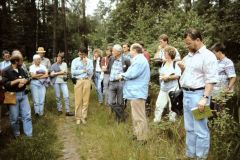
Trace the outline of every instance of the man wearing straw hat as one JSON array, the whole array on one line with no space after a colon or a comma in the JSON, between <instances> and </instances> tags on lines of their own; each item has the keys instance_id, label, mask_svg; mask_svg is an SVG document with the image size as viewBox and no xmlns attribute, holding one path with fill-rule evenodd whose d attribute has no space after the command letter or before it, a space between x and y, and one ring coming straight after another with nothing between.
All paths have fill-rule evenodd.
<instances>
[{"instance_id":1,"label":"man wearing straw hat","mask_svg":"<svg viewBox=\"0 0 240 160\"><path fill-rule=\"evenodd\" d=\"M35 52L40 55L41 59L41 64L43 65L49 70L51 66L51 63L49 59L45 57L45 52L46 52L43 47L38 47L38 50Z\"/></svg>"}]
</instances>

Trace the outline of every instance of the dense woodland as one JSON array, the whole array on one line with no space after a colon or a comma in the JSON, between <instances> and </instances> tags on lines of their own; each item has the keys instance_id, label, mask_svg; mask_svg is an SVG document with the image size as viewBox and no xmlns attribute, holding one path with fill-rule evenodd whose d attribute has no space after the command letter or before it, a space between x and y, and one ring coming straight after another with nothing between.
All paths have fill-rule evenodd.
<instances>
[{"instance_id":1,"label":"dense woodland","mask_svg":"<svg viewBox=\"0 0 240 160\"><path fill-rule=\"evenodd\" d=\"M21 50L30 61L38 46L43 46L47 51L47 56L51 58L60 51L64 51L68 55L67 60L71 59L79 46L83 46L93 48L98 47L104 49L108 43L114 43L142 41L152 55L156 51L158 43L158 36L163 33L169 34L170 39L170 43L180 50L181 55L186 53L182 39L182 35L185 29L191 27L199 28L203 32L205 43L210 46L217 41L223 41L227 46L229 55L235 62L238 58L240 45L240 1L236 0L140 0L111 0L110 4L100 0L99 4L94 16L86 16L86 0L24 0L20 1L14 0L0 0L0 50L6 49L11 50L17 48Z\"/></svg>"}]
</instances>

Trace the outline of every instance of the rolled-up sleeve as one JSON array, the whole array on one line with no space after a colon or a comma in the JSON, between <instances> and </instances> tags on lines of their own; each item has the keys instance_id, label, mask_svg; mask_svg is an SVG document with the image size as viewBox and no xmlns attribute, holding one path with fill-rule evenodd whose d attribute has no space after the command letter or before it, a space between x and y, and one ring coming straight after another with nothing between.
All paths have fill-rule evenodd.
<instances>
[{"instance_id":1,"label":"rolled-up sleeve","mask_svg":"<svg viewBox=\"0 0 240 160\"><path fill-rule=\"evenodd\" d=\"M205 84L213 83L213 84L218 82L218 65L217 60L214 54L211 55L207 56L209 57L205 57L203 66L203 70L204 74Z\"/></svg>"},{"instance_id":2,"label":"rolled-up sleeve","mask_svg":"<svg viewBox=\"0 0 240 160\"><path fill-rule=\"evenodd\" d=\"M73 60L71 66L71 74L75 76L79 75L83 73L83 70L79 70L77 67L77 63L76 65L77 61L75 60Z\"/></svg>"},{"instance_id":3,"label":"rolled-up sleeve","mask_svg":"<svg viewBox=\"0 0 240 160\"><path fill-rule=\"evenodd\" d=\"M87 65L87 70L86 68L88 76L92 76L93 74L93 61L89 59Z\"/></svg>"}]
</instances>

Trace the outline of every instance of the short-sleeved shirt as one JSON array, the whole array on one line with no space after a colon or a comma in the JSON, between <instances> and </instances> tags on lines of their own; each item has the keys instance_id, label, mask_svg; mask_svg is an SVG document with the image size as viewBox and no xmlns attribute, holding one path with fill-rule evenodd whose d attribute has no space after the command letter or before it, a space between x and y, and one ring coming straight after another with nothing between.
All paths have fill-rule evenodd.
<instances>
[{"instance_id":1,"label":"short-sleeved shirt","mask_svg":"<svg viewBox=\"0 0 240 160\"><path fill-rule=\"evenodd\" d=\"M234 65L232 61L226 57L225 56L222 60L218 60L218 80L219 80L217 84L214 87L214 89L215 91L226 88L228 85L228 79L233 77L237 77L236 76Z\"/></svg>"},{"instance_id":2,"label":"short-sleeved shirt","mask_svg":"<svg viewBox=\"0 0 240 160\"><path fill-rule=\"evenodd\" d=\"M37 74L38 73L43 73L43 74L47 72L48 71L46 67L45 66L41 64L38 66L37 66L34 64L30 66L29 71L31 73Z\"/></svg>"},{"instance_id":3,"label":"short-sleeved shirt","mask_svg":"<svg viewBox=\"0 0 240 160\"><path fill-rule=\"evenodd\" d=\"M49 70L56 72L58 72L63 71L67 73L68 69L67 68L67 64L64 62L63 62L60 64L54 63L51 67L51 69ZM55 83L67 83L67 82L63 80L63 79L65 75L57 75L56 77L52 78L52 82Z\"/></svg>"},{"instance_id":4,"label":"short-sleeved shirt","mask_svg":"<svg viewBox=\"0 0 240 160\"><path fill-rule=\"evenodd\" d=\"M180 82L181 86L183 87L195 89L198 88L205 87L206 83L210 83L215 84L218 82L218 74L217 65L218 67L216 56L209 50L204 46L202 46L198 51L193 54L194 53L190 53L183 59L183 63L185 66L185 68L181 77Z\"/></svg>"},{"instance_id":5,"label":"short-sleeved shirt","mask_svg":"<svg viewBox=\"0 0 240 160\"><path fill-rule=\"evenodd\" d=\"M175 75L180 77L181 75L181 70L175 61L175 69L174 67L174 63L173 65L174 61L173 63L169 65L165 63L161 68L160 71L160 76L162 76L167 75L167 76L171 75ZM161 81L161 90L165 92L167 92L174 88L177 88L178 86L178 80L171 80L173 81L164 82L166 81Z\"/></svg>"}]
</instances>

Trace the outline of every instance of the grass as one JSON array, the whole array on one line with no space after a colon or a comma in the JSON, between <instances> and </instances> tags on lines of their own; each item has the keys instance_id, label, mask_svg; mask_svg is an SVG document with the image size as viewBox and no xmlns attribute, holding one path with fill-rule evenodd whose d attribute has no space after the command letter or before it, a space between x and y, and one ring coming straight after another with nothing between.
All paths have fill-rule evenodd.
<instances>
[{"instance_id":1,"label":"grass","mask_svg":"<svg viewBox=\"0 0 240 160\"><path fill-rule=\"evenodd\" d=\"M183 157L184 153L184 137L184 131L181 126L182 126L182 119L180 118L178 122L174 123L164 122L163 125L154 125L150 124L150 138L147 144L143 146L137 142L132 140L132 136L131 115L128 119L126 123L121 123L119 124L114 121L114 116L108 108L104 106L98 106L97 102L94 100L96 96L94 93L91 97L89 108L88 122L87 125L81 125L74 129L77 137L78 137L78 143L79 147L78 151L80 156L82 160L93 160L91 159L104 160L108 159L117 160L140 160L175 159L178 157ZM130 115L129 108L128 106L127 110Z\"/></svg>"},{"instance_id":2,"label":"grass","mask_svg":"<svg viewBox=\"0 0 240 160\"><path fill-rule=\"evenodd\" d=\"M66 121L65 116L57 116L55 97L51 86L47 91L45 111L45 115L43 118L37 119L33 116L33 138L29 139L23 136L16 140L9 138L4 141L0 140L0 159L14 159L25 160L32 159L41 160L58 159L63 157L64 142L59 134L62 132L58 130L59 126L68 125L69 131L74 138L74 145L81 160L163 160L167 159L170 160L183 159L185 152L185 131L183 127L183 117L178 117L176 122L172 123L167 120L167 116L165 116L160 124L156 125L152 124L153 116L148 117L150 130L148 143L146 145L142 145L132 140L132 128L130 108L128 105L127 110L129 116L126 122L119 124L115 122L114 117L109 108L97 105L97 97L94 88L91 93L88 115L87 125L76 125L74 118ZM73 107L74 102L73 89L72 83L69 83L70 99L70 103ZM210 152L209 160L215 159L214 154Z\"/></svg>"},{"instance_id":3,"label":"grass","mask_svg":"<svg viewBox=\"0 0 240 160\"><path fill-rule=\"evenodd\" d=\"M51 95L53 95L53 89L49 88L47 92L45 109L45 113L44 117L36 119L34 115L34 112L32 108L33 128L33 138L28 138L25 136L21 136L17 139L15 139L10 135L5 135L5 141L1 145L2 149L0 149L0 159L6 159L10 160L14 159L21 160L43 160L56 159L60 156L60 152L62 148L62 145L60 141L58 141L57 132L56 134L58 120L56 117L56 113L55 104L55 97ZM10 128L7 128L7 133L10 134ZM33 106L31 100L29 105ZM31 97L28 98L31 99Z\"/></svg>"}]
</instances>

